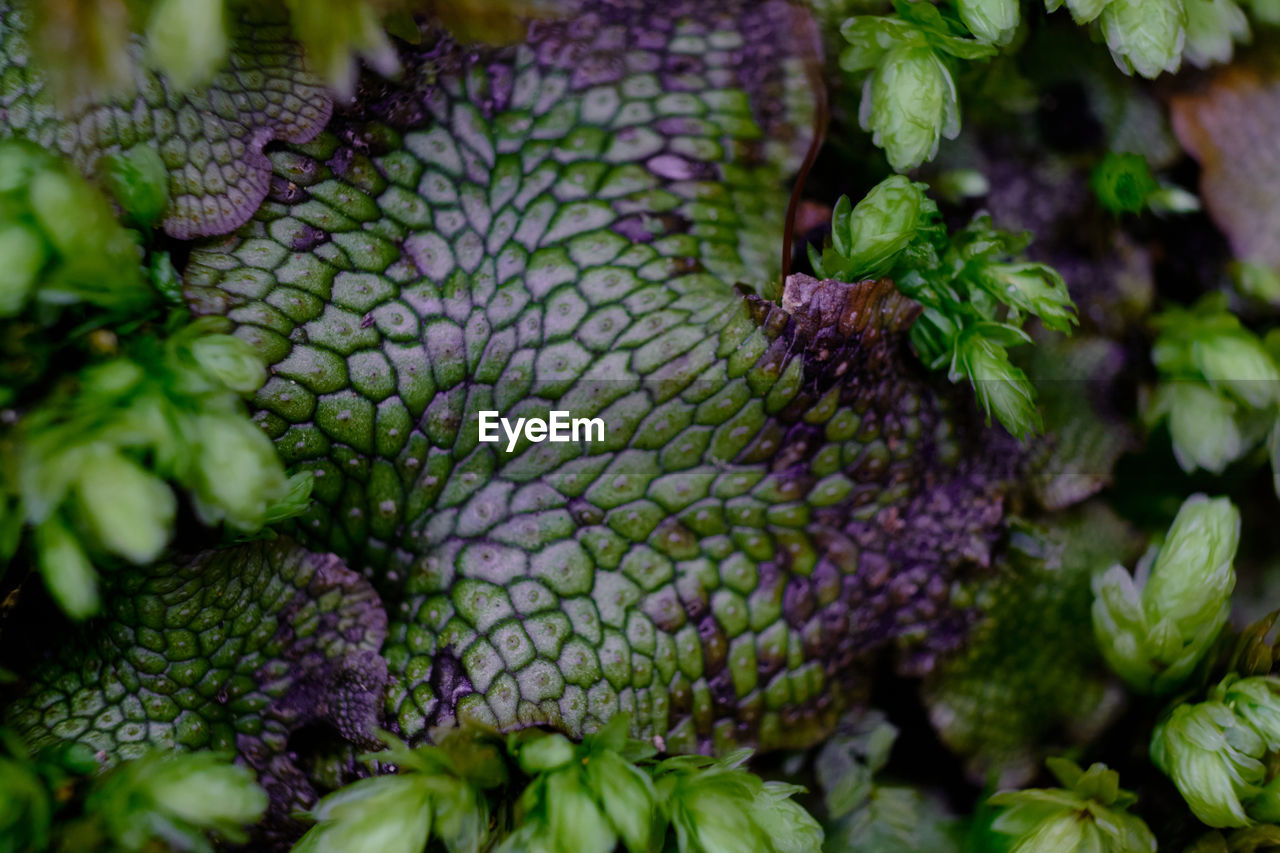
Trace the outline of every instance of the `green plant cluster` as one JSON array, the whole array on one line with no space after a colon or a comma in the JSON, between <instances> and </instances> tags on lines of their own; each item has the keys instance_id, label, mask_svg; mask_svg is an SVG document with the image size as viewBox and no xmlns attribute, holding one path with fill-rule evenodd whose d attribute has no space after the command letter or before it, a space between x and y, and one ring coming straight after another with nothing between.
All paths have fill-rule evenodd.
<instances>
[{"instance_id":1,"label":"green plant cluster","mask_svg":"<svg viewBox=\"0 0 1280 853\"><path fill-rule=\"evenodd\" d=\"M1019 0L950 0L937 4L923 0L894 0L892 14L849 16L840 28L846 45L840 56L841 69L863 81L859 120L896 172L907 172L936 157L941 138L955 139L961 127L957 77L963 64L983 61L1020 49L1019 31L1026 11ZM1093 26L1107 45L1116 64L1123 72L1150 78L1179 69L1184 59L1199 68L1231 60L1236 42L1248 42L1252 34L1246 14L1234 0L1065 0L1065 4L1076 24ZM1280 22L1277 4L1270 0L1255 0L1250 7L1256 20L1270 26ZM1045 9L1051 13L1064 5L1064 0L1045 0Z\"/></svg>"},{"instance_id":2,"label":"green plant cluster","mask_svg":"<svg viewBox=\"0 0 1280 853\"><path fill-rule=\"evenodd\" d=\"M0 849L3 853L105 851L112 853L140 853L159 850L213 851L212 838L235 843L247 840L245 827L259 820L267 808L267 797L247 768L230 764L229 756L211 752L184 754L152 752L93 778L98 765L90 749L80 744L51 747L31 756L15 733L0 728Z\"/></svg>"},{"instance_id":3,"label":"green plant cluster","mask_svg":"<svg viewBox=\"0 0 1280 853\"><path fill-rule=\"evenodd\" d=\"M1190 308L1170 307L1152 320L1157 333L1151 356L1160 377L1143 415L1149 426L1166 423L1178 464L1188 473L1200 470L1218 474L1265 443L1275 472L1280 472L1280 369L1277 365L1276 337L1261 338L1244 326L1228 307L1226 293L1214 293L1203 298ZM1280 474L1276 492L1280 495Z\"/></svg>"},{"instance_id":4,"label":"green plant cluster","mask_svg":"<svg viewBox=\"0 0 1280 853\"><path fill-rule=\"evenodd\" d=\"M932 369L947 368L950 381L969 380L988 416L994 415L1014 436L1025 437L1042 428L1033 388L1024 371L1009 360L1008 348L1032 342L1023 325L1033 317L1052 330L1068 334L1076 322L1075 309L1062 276L1048 265L1019 259L1030 235L1013 235L996 229L985 215L949 236L935 204L925 193L926 186L895 175L875 186L856 206L843 196L834 208L830 242L820 253L810 245L809 256L817 276L851 282L888 275L901 292L923 305L923 312L911 329L911 340L920 359Z\"/></svg>"},{"instance_id":5,"label":"green plant cluster","mask_svg":"<svg viewBox=\"0 0 1280 853\"><path fill-rule=\"evenodd\" d=\"M433 838L453 853L494 849L506 853L609 852L620 847L632 853L669 850L684 853L727 853L740 850L783 853L820 850L823 836L820 826L791 796L804 790L798 786L764 781L744 768L749 749L721 757L677 756L659 760L654 745L628 738L629 717L623 713L576 745L559 733L530 729L503 736L475 729L438 730L435 744L411 749L386 734L387 750L363 756L365 761L393 768L397 772L359 781L325 797L308 813L317 823L293 849L297 853L420 853Z\"/></svg>"},{"instance_id":6,"label":"green plant cluster","mask_svg":"<svg viewBox=\"0 0 1280 853\"><path fill-rule=\"evenodd\" d=\"M0 143L0 252L7 260L0 275L0 328L19 347L0 363L0 403L12 413L0 433L0 567L14 562L25 544L55 600L72 617L85 619L100 608L95 564L121 559L142 565L158 558L172 537L179 508L178 493L187 494L200 521L249 534L305 508L311 481L305 476L288 479L271 442L248 417L240 395L252 393L265 379L265 367L247 343L225 333L225 320L191 318L165 302L167 256L145 251L149 232L129 229L118 222L108 197L54 156L25 143ZM101 171L126 219L143 227L156 221L164 209L164 175L148 148L107 159Z\"/></svg>"},{"instance_id":7,"label":"green plant cluster","mask_svg":"<svg viewBox=\"0 0 1280 853\"><path fill-rule=\"evenodd\" d=\"M1049 759L1048 766L1063 787L1003 792L992 797L989 802L1004 809L992 823L991 830L1010 837L1009 853L1046 853L1050 851L1074 851L1078 853L1153 853L1157 849L1156 838L1142 819L1126 811L1136 800L1134 793L1119 788L1119 774L1098 762L1084 770L1068 759Z\"/></svg>"}]
</instances>

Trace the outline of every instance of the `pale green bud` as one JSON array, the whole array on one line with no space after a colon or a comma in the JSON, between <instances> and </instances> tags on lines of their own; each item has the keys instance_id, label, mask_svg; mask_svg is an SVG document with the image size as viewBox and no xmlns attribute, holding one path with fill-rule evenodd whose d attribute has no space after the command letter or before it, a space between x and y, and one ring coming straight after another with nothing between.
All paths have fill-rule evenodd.
<instances>
[{"instance_id":1,"label":"pale green bud","mask_svg":"<svg viewBox=\"0 0 1280 853\"><path fill-rule=\"evenodd\" d=\"M168 485L114 449L104 447L86 456L76 484L82 512L104 548L141 565L155 560L169 541L176 509L176 501Z\"/></svg>"},{"instance_id":2,"label":"pale green bud","mask_svg":"<svg viewBox=\"0 0 1280 853\"><path fill-rule=\"evenodd\" d=\"M592 753L587 762L586 769L588 784L627 850L633 853L645 853L650 847L650 838L655 806L653 784L648 775L609 750Z\"/></svg>"},{"instance_id":3,"label":"pale green bud","mask_svg":"<svg viewBox=\"0 0 1280 853\"><path fill-rule=\"evenodd\" d=\"M1184 55L1194 66L1205 68L1212 64L1226 62L1231 59L1235 41L1247 42L1251 36L1246 15L1233 0L1183 0L1186 15Z\"/></svg>"},{"instance_id":4,"label":"pale green bud","mask_svg":"<svg viewBox=\"0 0 1280 853\"><path fill-rule=\"evenodd\" d=\"M323 798L309 814L320 823L307 832L293 849L291 853L422 853L429 837L432 824L431 790L419 773L376 777L355 782Z\"/></svg>"},{"instance_id":5,"label":"pale green bud","mask_svg":"<svg viewBox=\"0 0 1280 853\"><path fill-rule=\"evenodd\" d=\"M1256 338L1246 333L1238 334L1225 333L1199 336L1192 342L1191 357L1194 365L1215 389L1224 391L1237 400L1255 409L1263 409L1280 400L1280 373L1271 357Z\"/></svg>"},{"instance_id":6,"label":"pale green bud","mask_svg":"<svg viewBox=\"0 0 1280 853\"><path fill-rule=\"evenodd\" d=\"M1159 385L1147 418L1153 423L1166 415L1175 458L1180 467L1188 473L1200 469L1220 474L1228 465L1241 457L1250 448L1237 421L1237 405L1205 385L1195 381L1171 381Z\"/></svg>"},{"instance_id":7,"label":"pale green bud","mask_svg":"<svg viewBox=\"0 0 1280 853\"><path fill-rule=\"evenodd\" d=\"M144 790L152 799L157 809L195 826L215 830L227 837L237 836L241 827L256 822L264 813L268 804L267 794L255 783L254 774L249 768L230 764L225 757L214 753L199 752L166 758L149 777Z\"/></svg>"},{"instance_id":8,"label":"pale green bud","mask_svg":"<svg viewBox=\"0 0 1280 853\"><path fill-rule=\"evenodd\" d=\"M310 504L315 478L311 471L301 471L289 477L284 495L269 506L265 518L267 525L295 517L306 511Z\"/></svg>"},{"instance_id":9,"label":"pale green bud","mask_svg":"<svg viewBox=\"0 0 1280 853\"><path fill-rule=\"evenodd\" d=\"M1180 65L1185 35L1183 6L1181 0L1110 0L1101 13L1101 23L1104 35L1116 65L1127 74L1136 73L1148 78L1154 78L1163 71L1174 72Z\"/></svg>"},{"instance_id":10,"label":"pale green bud","mask_svg":"<svg viewBox=\"0 0 1280 853\"><path fill-rule=\"evenodd\" d=\"M982 269L981 276L988 290L1003 302L1025 312L1038 316L1047 328L1068 333L1076 321L1075 309L1062 276L1053 268L1041 263L1022 262L989 264Z\"/></svg>"},{"instance_id":11,"label":"pale green bud","mask_svg":"<svg viewBox=\"0 0 1280 853\"><path fill-rule=\"evenodd\" d=\"M144 227L150 227L163 215L168 203L168 172L158 152L148 144L141 144L124 151L107 154L100 159L97 168L102 181L123 210L130 221Z\"/></svg>"},{"instance_id":12,"label":"pale green bud","mask_svg":"<svg viewBox=\"0 0 1280 853\"><path fill-rule=\"evenodd\" d=\"M846 216L837 215L833 220L833 248L850 260L851 280L874 277L887 272L897 254L909 245L936 206L928 200L919 185L900 175L893 175L877 184Z\"/></svg>"},{"instance_id":13,"label":"pale green bud","mask_svg":"<svg viewBox=\"0 0 1280 853\"><path fill-rule=\"evenodd\" d=\"M32 212L43 232L59 253L65 256L99 252L117 226L107 204L80 176L60 168L48 168L40 171L33 177L28 191Z\"/></svg>"},{"instance_id":14,"label":"pale green bud","mask_svg":"<svg viewBox=\"0 0 1280 853\"><path fill-rule=\"evenodd\" d=\"M1268 750L1275 752L1280 751L1280 678L1273 676L1256 676L1243 678L1231 673L1211 691L1211 697L1229 706L1238 718L1252 727L1264 739Z\"/></svg>"},{"instance_id":15,"label":"pale green bud","mask_svg":"<svg viewBox=\"0 0 1280 853\"><path fill-rule=\"evenodd\" d=\"M1192 627L1217 621L1233 590L1235 581L1232 563L1239 543L1240 514L1227 498L1211 499L1200 493L1185 499L1158 554L1143 592L1144 609L1149 617L1171 617Z\"/></svg>"},{"instance_id":16,"label":"pale green bud","mask_svg":"<svg viewBox=\"0 0 1280 853\"><path fill-rule=\"evenodd\" d=\"M959 133L960 125L956 88L950 72L933 50L926 47L898 47L888 52L868 77L864 86L860 110L860 125L873 134L873 142L884 150L893 169L903 173L936 156L941 136L952 140Z\"/></svg>"},{"instance_id":17,"label":"pale green bud","mask_svg":"<svg viewBox=\"0 0 1280 853\"><path fill-rule=\"evenodd\" d=\"M681 852L729 853L733 850L769 850L769 838L752 817L756 801L763 792L763 783L757 776L740 768L750 754L750 750L740 750L714 761L695 756L679 756L662 761L657 770L658 798L675 831L678 848Z\"/></svg>"},{"instance_id":18,"label":"pale green bud","mask_svg":"<svg viewBox=\"0 0 1280 853\"><path fill-rule=\"evenodd\" d=\"M260 356L248 343L232 335L222 334L210 334L196 338L190 345L190 351L204 373L227 388L242 394L249 394L257 390L266 381L266 369Z\"/></svg>"},{"instance_id":19,"label":"pale green bud","mask_svg":"<svg viewBox=\"0 0 1280 853\"><path fill-rule=\"evenodd\" d=\"M963 376L968 377L988 417L994 414L1012 435L1021 438L1039 431L1042 423L1035 402L1034 390L1024 372L1010 362L1005 347L975 330L962 335L956 343L950 377L955 382Z\"/></svg>"},{"instance_id":20,"label":"pale green bud","mask_svg":"<svg viewBox=\"0 0 1280 853\"><path fill-rule=\"evenodd\" d=\"M100 606L96 571L75 536L55 516L36 527L36 543L39 567L46 586L63 611L75 619L84 619L96 613Z\"/></svg>"},{"instance_id":21,"label":"pale green bud","mask_svg":"<svg viewBox=\"0 0 1280 853\"><path fill-rule=\"evenodd\" d=\"M533 774L554 769L563 766L572 760L575 752L573 744L565 737L557 733L538 733L523 742L519 749L517 760L520 766L526 773Z\"/></svg>"},{"instance_id":22,"label":"pale green bud","mask_svg":"<svg viewBox=\"0 0 1280 853\"><path fill-rule=\"evenodd\" d=\"M146 26L147 48L153 63L181 90L189 90L208 82L228 57L228 42L224 12L224 0L159 0L153 6Z\"/></svg>"},{"instance_id":23,"label":"pale green bud","mask_svg":"<svg viewBox=\"0 0 1280 853\"><path fill-rule=\"evenodd\" d=\"M1020 16L1018 0L958 0L958 10L962 20L971 33L983 41L999 45L1005 45L1011 40L1019 24Z\"/></svg>"},{"instance_id":24,"label":"pale green bud","mask_svg":"<svg viewBox=\"0 0 1280 853\"><path fill-rule=\"evenodd\" d=\"M197 509L203 520L211 524L224 520L241 530L256 530L263 525L270 509L285 493L289 485L270 438L249 420L238 415L198 415L193 420L198 449L195 460L194 483Z\"/></svg>"},{"instance_id":25,"label":"pale green bud","mask_svg":"<svg viewBox=\"0 0 1280 853\"><path fill-rule=\"evenodd\" d=\"M904 45L925 46L928 42L913 24L895 16L873 15L856 15L846 19L841 26L841 34L849 45L840 55L840 64L843 70L854 73L870 69L879 63L888 50Z\"/></svg>"},{"instance_id":26,"label":"pale green bud","mask_svg":"<svg viewBox=\"0 0 1280 853\"><path fill-rule=\"evenodd\" d=\"M27 225L15 223L0 226L0 258L4 259L0 267L0 317L12 316L19 313L34 290L41 270L49 257L49 248L41 234Z\"/></svg>"},{"instance_id":27,"label":"pale green bud","mask_svg":"<svg viewBox=\"0 0 1280 853\"><path fill-rule=\"evenodd\" d=\"M545 778L545 804L547 827L555 850L576 851L599 851L606 853L615 849L618 839L616 832L597 802L584 785L580 766L569 765L550 772Z\"/></svg>"},{"instance_id":28,"label":"pale green bud","mask_svg":"<svg viewBox=\"0 0 1280 853\"><path fill-rule=\"evenodd\" d=\"M1055 853L1061 851L1093 851L1097 853L1155 853L1156 838L1141 819L1124 811L1136 800L1132 793L1119 788L1119 775L1102 764L1094 764L1086 771L1064 759L1050 759L1048 764L1065 787L1004 792L990 798L990 804L1006 807L992 823L992 831L1015 837L1009 853Z\"/></svg>"},{"instance_id":29,"label":"pale green bud","mask_svg":"<svg viewBox=\"0 0 1280 853\"><path fill-rule=\"evenodd\" d=\"M1241 722L1225 704L1216 701L1194 704L1179 704L1154 730L1150 747L1151 760L1171 778L1195 816L1208 826L1219 828L1245 826L1251 822L1242 802L1258 794L1265 775L1265 768L1261 760L1266 753L1266 744L1253 728Z\"/></svg>"},{"instance_id":30,"label":"pale green bud","mask_svg":"<svg viewBox=\"0 0 1280 853\"><path fill-rule=\"evenodd\" d=\"M764 783L763 789L753 802L750 817L773 842L774 848L780 853L808 853L822 849L824 834L820 824L791 797L806 790L799 786L770 781Z\"/></svg>"},{"instance_id":31,"label":"pale green bud","mask_svg":"<svg viewBox=\"0 0 1280 853\"><path fill-rule=\"evenodd\" d=\"M1093 627L1099 647L1111 668L1138 692L1160 694L1177 688L1191 673L1218 636L1227 619L1236 576L1232 565L1239 537L1239 513L1226 498L1212 499L1196 494L1185 501L1157 555L1149 553L1139 565L1136 579L1118 564L1094 579Z\"/></svg>"}]
</instances>

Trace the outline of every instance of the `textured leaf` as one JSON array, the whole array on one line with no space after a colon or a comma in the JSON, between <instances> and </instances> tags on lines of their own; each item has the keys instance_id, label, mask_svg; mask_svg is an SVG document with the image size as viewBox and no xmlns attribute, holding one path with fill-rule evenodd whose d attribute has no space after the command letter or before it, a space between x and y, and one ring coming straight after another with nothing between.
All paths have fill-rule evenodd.
<instances>
[{"instance_id":1,"label":"textured leaf","mask_svg":"<svg viewBox=\"0 0 1280 853\"><path fill-rule=\"evenodd\" d=\"M11 0L0 0L0 72L7 82L0 94L0 136L28 139L70 157L84 171L91 174L102 156L144 143L158 150L167 168L170 205L162 223L169 234L180 239L230 232L249 218L269 192L270 165L263 148L274 139L305 142L321 131L332 112L332 100L322 83L303 68L301 49L291 41L288 22L262 4L250 4L251 12L233 28L230 66L215 74L209 87L183 93L137 63L134 82L138 93L99 103L80 100L62 111L50 102L43 75L33 65L25 38L27 27L22 13ZM142 49L136 42L130 52L137 58Z\"/></svg>"}]
</instances>

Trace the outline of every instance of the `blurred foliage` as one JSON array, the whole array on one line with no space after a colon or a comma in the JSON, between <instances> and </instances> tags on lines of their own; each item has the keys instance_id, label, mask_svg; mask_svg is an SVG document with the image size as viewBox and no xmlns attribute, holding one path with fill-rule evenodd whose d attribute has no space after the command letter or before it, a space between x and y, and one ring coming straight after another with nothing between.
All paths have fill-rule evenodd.
<instances>
[{"instance_id":1,"label":"blurred foliage","mask_svg":"<svg viewBox=\"0 0 1280 853\"><path fill-rule=\"evenodd\" d=\"M67 103L86 96L99 97L128 91L134 82L133 59L127 48L131 38L140 37L145 45L144 60L179 89L193 89L207 83L229 58L229 19L246 6L264 4L259 0L24 0L34 20L33 45L60 101ZM565 10L561 0L486 0L462 3L457 0L263 0L267 4L282 5L288 11L295 36L303 46L310 68L346 100L354 94L359 57L384 76L397 74L400 66L388 32L415 40L419 32L412 15L426 15L463 42L508 43L522 36L526 20L557 16Z\"/></svg>"},{"instance_id":2,"label":"blurred foliage","mask_svg":"<svg viewBox=\"0 0 1280 853\"><path fill-rule=\"evenodd\" d=\"M108 198L56 157L26 143L0 142L0 252L7 260L0 277L0 328L13 346L0 361L0 403L13 412L0 429L0 565L35 563L59 606L76 619L92 615L100 606L94 562L108 564L115 558L143 564L158 558L172 537L179 506L173 485L186 492L200 521L249 533L304 509L309 492L308 478L287 479L270 440L249 419L239 395L252 393L265 379L265 367L249 345L225 332L225 321L204 319L193 322L170 302L177 295L166 255L146 250L150 232L127 229L117 221ZM128 220L143 227L157 221L164 209L164 176L149 148L110 157L103 167L105 181Z\"/></svg>"},{"instance_id":3,"label":"blurred foliage","mask_svg":"<svg viewBox=\"0 0 1280 853\"><path fill-rule=\"evenodd\" d=\"M295 853L419 853L433 837L452 853L493 849L504 851L609 853L620 846L631 853L655 850L707 853L747 850L782 853L819 850L823 836L819 825L790 797L804 790L798 786L764 781L741 767L751 752L742 751L717 759L700 756L678 756L657 761L653 745L627 737L629 717L622 713L577 745L558 733L530 728L504 737L478 728L437 729L434 744L411 749L386 734L387 750L363 756L365 761L395 768L395 773L358 781L325 797L308 813L317 823L294 848Z\"/></svg>"},{"instance_id":4,"label":"blurred foliage","mask_svg":"<svg viewBox=\"0 0 1280 853\"><path fill-rule=\"evenodd\" d=\"M230 764L230 756L208 752L185 754L152 752L93 778L98 766L92 752L83 745L60 745L31 756L14 733L0 728L0 851L7 853L34 853L47 850L70 851L102 850L123 853L156 853L167 850L213 852L212 838L241 843L249 838L244 828L260 819L267 808L267 797L247 768Z\"/></svg>"}]
</instances>

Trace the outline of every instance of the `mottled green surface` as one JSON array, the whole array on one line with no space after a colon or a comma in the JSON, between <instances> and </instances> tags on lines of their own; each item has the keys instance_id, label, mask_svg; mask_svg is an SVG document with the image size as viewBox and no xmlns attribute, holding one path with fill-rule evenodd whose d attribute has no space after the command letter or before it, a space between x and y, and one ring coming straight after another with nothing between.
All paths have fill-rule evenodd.
<instances>
[{"instance_id":1,"label":"mottled green surface","mask_svg":"<svg viewBox=\"0 0 1280 853\"><path fill-rule=\"evenodd\" d=\"M24 15L11 0L0 0L0 137L25 138L70 157L81 169L92 173L100 156L141 144L156 147L169 170L170 206L163 223L168 234L181 239L226 232L245 222L268 192L270 172L263 146L275 139L305 142L320 132L332 113L332 99L320 81L304 69L301 49L290 40L288 22L255 4L234 31L230 61L206 88L180 93L139 63L135 75L137 95L109 103L84 102L55 106L49 98L42 75L30 59L24 37ZM135 59L143 49L134 47Z\"/></svg>"},{"instance_id":2,"label":"mottled green surface","mask_svg":"<svg viewBox=\"0 0 1280 853\"><path fill-rule=\"evenodd\" d=\"M973 615L952 601L953 581L985 571L1001 531L1003 497L1019 457L1008 438L980 429L969 408L940 400L909 350L905 334L917 311L886 282L852 285L795 277L782 290L777 269L789 179L810 141L812 33L805 14L785 2L658 2L589 3L569 22L537 25L519 48L465 54L444 44L404 53L405 84L372 80L314 142L271 150L271 194L253 219L233 234L197 246L185 271L189 301L200 312L226 314L274 367L255 401L261 422L293 469L314 471L316 502L295 531L311 549L332 551L371 580L388 613L386 723L412 739L459 716L507 727L546 722L580 735L620 711L632 712L635 732L673 750L720 750L742 743L768 748L812 744L865 689L864 662L896 642L906 671L924 671L960 641ZM561 410L607 423L605 442L480 444L477 413L491 408L512 419ZM66 714L21 718L26 733L47 736ZM782 305L733 289L739 280Z\"/></svg>"},{"instance_id":3,"label":"mottled green surface","mask_svg":"<svg viewBox=\"0 0 1280 853\"><path fill-rule=\"evenodd\" d=\"M897 635L934 633L928 642L945 647L964 618L947 609L949 573L961 563L984 561L1001 500L980 475L948 484L961 454L929 392L912 377L902 333L911 316L905 305L869 286L800 296L794 318L734 293L735 279L772 292L785 202L783 181L807 136L802 34L786 4L720 4L713 10L636 3L543 29L515 53L466 61L426 90L365 92L358 114L342 117L316 142L273 158L288 187L235 237L195 252L187 276L200 309L225 312L276 365L258 400L264 425L292 466L316 472L318 505L301 526L307 540L368 568L390 609L391 718L410 736L455 713L506 726L548 720L578 733L622 710L635 712L637 733L662 737L672 749L709 749L743 741L775 746L812 741L851 693L856 658ZM555 408L606 420L604 443L495 445L477 442L479 410L531 417Z\"/></svg>"},{"instance_id":4,"label":"mottled green surface","mask_svg":"<svg viewBox=\"0 0 1280 853\"><path fill-rule=\"evenodd\" d=\"M306 803L310 787L285 752L289 736L305 724L324 723L357 744L373 745L373 729L379 724L377 695L386 679L386 666L377 653L386 635L386 618L370 585L331 556L312 556L285 538L201 554L186 560L113 574L104 617L62 643L56 657L31 673L29 692L7 709L7 721L25 732L36 748L61 739L88 743L107 762L137 757L153 746L238 750L283 803Z\"/></svg>"}]
</instances>

